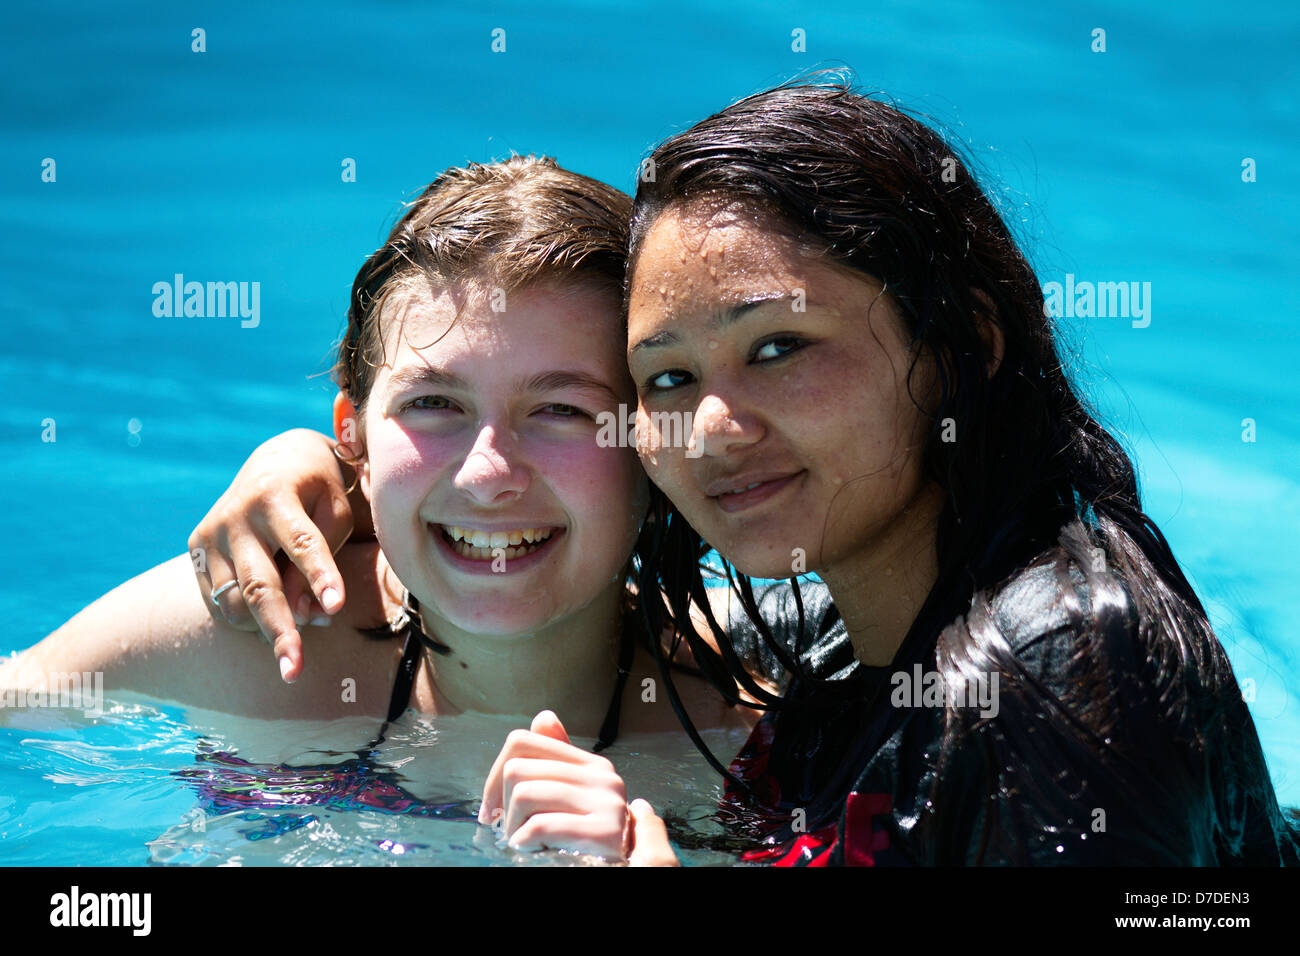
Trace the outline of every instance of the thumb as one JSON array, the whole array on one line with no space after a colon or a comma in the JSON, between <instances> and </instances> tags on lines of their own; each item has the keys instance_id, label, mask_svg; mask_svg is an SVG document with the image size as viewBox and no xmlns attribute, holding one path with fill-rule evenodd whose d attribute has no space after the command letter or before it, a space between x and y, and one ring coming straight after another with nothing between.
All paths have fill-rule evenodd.
<instances>
[{"instance_id":1,"label":"thumb","mask_svg":"<svg viewBox=\"0 0 1300 956\"><path fill-rule=\"evenodd\" d=\"M632 848L628 861L630 866L681 866L680 862L674 854L663 820L657 816L650 804L643 799L635 799L627 807L632 820Z\"/></svg>"},{"instance_id":2,"label":"thumb","mask_svg":"<svg viewBox=\"0 0 1300 956\"><path fill-rule=\"evenodd\" d=\"M545 710L536 715L530 727L530 731L559 741L567 744L571 742L562 724L553 711Z\"/></svg>"}]
</instances>

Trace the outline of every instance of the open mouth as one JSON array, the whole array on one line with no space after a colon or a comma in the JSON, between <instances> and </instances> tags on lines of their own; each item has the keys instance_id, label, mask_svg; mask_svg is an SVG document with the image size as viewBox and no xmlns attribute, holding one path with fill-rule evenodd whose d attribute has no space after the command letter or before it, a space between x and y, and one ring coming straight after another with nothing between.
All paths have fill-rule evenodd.
<instances>
[{"instance_id":1,"label":"open mouth","mask_svg":"<svg viewBox=\"0 0 1300 956\"><path fill-rule=\"evenodd\" d=\"M489 562L501 555L507 560L518 559L545 549L564 529L555 527L533 527L502 531L486 531L456 526L435 525L443 540L451 550L466 560Z\"/></svg>"}]
</instances>

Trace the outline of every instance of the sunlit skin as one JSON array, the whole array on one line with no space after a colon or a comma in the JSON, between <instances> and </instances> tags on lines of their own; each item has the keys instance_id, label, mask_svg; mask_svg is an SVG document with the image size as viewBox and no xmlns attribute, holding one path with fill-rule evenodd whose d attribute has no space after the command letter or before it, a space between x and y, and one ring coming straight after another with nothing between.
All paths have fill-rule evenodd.
<instances>
[{"instance_id":1,"label":"sunlit skin","mask_svg":"<svg viewBox=\"0 0 1300 956\"><path fill-rule=\"evenodd\" d=\"M437 676L438 692L456 707L474 707L489 699L510 701L514 712L536 710L560 700L582 701L596 718L609 703L603 688L612 688L625 569L648 503L646 478L632 449L598 447L596 416L633 400L626 369L617 293L589 287L533 286L508 294L505 312L493 311L489 291L472 284L405 293L384 310L385 357L361 416L366 457L360 468L362 487L372 506L375 531L387 561L424 608L426 629L455 652ZM553 528L552 539L535 555L497 562L464 560L445 546L439 529L456 525L487 530Z\"/></svg>"},{"instance_id":2,"label":"sunlit skin","mask_svg":"<svg viewBox=\"0 0 1300 956\"><path fill-rule=\"evenodd\" d=\"M647 437L642 449L645 468L700 534L743 573L784 579L799 569L799 557L828 584L861 661L888 665L936 578L935 529L943 492L921 474L927 420L922 411L934 389L932 365L924 355L907 383L913 357L895 304L876 281L799 246L774 224L743 208L696 205L664 212L650 229L631 275L627 357L639 396L638 427ZM662 413L691 414L691 448L663 447Z\"/></svg>"}]
</instances>

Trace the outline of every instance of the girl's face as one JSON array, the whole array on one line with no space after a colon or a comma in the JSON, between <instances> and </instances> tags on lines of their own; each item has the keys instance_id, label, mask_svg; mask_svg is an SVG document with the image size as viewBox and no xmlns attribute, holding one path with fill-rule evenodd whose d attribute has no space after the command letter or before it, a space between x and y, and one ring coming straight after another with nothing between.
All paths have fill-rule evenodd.
<instances>
[{"instance_id":1,"label":"girl's face","mask_svg":"<svg viewBox=\"0 0 1300 956\"><path fill-rule=\"evenodd\" d=\"M519 635L531 633L587 606L600 594L623 587L625 569L648 504L647 481L632 449L597 445L597 415L631 402L617 293L579 284L560 286L542 282L500 297L500 291L464 284L395 296L384 310L385 364L378 370L364 414L363 488L371 501L377 537L393 570L425 607L455 627L479 634Z\"/></svg>"},{"instance_id":2,"label":"girl's face","mask_svg":"<svg viewBox=\"0 0 1300 956\"><path fill-rule=\"evenodd\" d=\"M926 486L920 469L927 422L909 395L907 380L912 361L901 319L878 283L829 259L810 255L762 219L733 208L719 211L695 205L662 214L646 236L630 282L628 360L639 396L638 431L647 435L641 447L645 469L704 539L745 574L780 579L805 570L823 572L882 547ZM933 381L929 363L921 362L912 378L912 392L923 405ZM681 428L694 447L673 447L671 428Z\"/></svg>"}]
</instances>

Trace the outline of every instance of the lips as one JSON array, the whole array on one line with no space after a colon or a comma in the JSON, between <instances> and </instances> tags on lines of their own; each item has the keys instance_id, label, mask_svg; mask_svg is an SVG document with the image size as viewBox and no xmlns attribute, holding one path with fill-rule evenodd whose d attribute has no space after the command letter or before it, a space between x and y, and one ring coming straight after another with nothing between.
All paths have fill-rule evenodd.
<instances>
[{"instance_id":1,"label":"lips","mask_svg":"<svg viewBox=\"0 0 1300 956\"><path fill-rule=\"evenodd\" d=\"M792 472L752 472L715 480L707 486L705 492L724 512L733 513L749 509L774 497L794 485L805 472L800 470Z\"/></svg>"},{"instance_id":2,"label":"lips","mask_svg":"<svg viewBox=\"0 0 1300 956\"><path fill-rule=\"evenodd\" d=\"M705 488L705 495L715 498L730 494L738 494L755 489L764 484L792 477L800 472L796 471L758 471L746 472L713 480Z\"/></svg>"}]
</instances>

